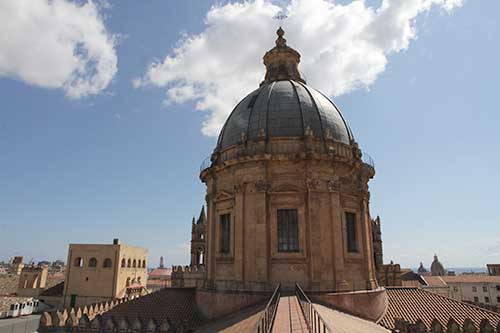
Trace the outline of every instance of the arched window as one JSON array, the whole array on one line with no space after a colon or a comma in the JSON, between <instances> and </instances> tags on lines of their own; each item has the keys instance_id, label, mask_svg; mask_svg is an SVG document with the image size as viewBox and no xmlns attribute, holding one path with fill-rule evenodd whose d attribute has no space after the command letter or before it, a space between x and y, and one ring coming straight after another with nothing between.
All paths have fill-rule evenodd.
<instances>
[{"instance_id":1,"label":"arched window","mask_svg":"<svg viewBox=\"0 0 500 333\"><path fill-rule=\"evenodd\" d=\"M141 277L138 277L137 279L137 283L140 284L141 284Z\"/></svg>"},{"instance_id":2,"label":"arched window","mask_svg":"<svg viewBox=\"0 0 500 333\"><path fill-rule=\"evenodd\" d=\"M123 267L121 268L126 267L126 260L123 258L121 262L121 267Z\"/></svg>"},{"instance_id":3,"label":"arched window","mask_svg":"<svg viewBox=\"0 0 500 333\"><path fill-rule=\"evenodd\" d=\"M89 260L89 262L88 266L91 267L97 267L97 259L93 257Z\"/></svg>"},{"instance_id":4,"label":"arched window","mask_svg":"<svg viewBox=\"0 0 500 333\"><path fill-rule=\"evenodd\" d=\"M142 264L142 268L146 268L146 260L143 260Z\"/></svg>"},{"instance_id":5,"label":"arched window","mask_svg":"<svg viewBox=\"0 0 500 333\"><path fill-rule=\"evenodd\" d=\"M111 268L112 266L112 260L110 258L106 258L103 263L103 267L106 268Z\"/></svg>"},{"instance_id":6,"label":"arched window","mask_svg":"<svg viewBox=\"0 0 500 333\"><path fill-rule=\"evenodd\" d=\"M131 280L129 276L126 281L126 285L127 287L130 286L130 282Z\"/></svg>"},{"instance_id":7,"label":"arched window","mask_svg":"<svg viewBox=\"0 0 500 333\"><path fill-rule=\"evenodd\" d=\"M127 262L127 267L129 267L130 269L131 265L131 259L129 258Z\"/></svg>"},{"instance_id":8,"label":"arched window","mask_svg":"<svg viewBox=\"0 0 500 333\"><path fill-rule=\"evenodd\" d=\"M136 268L137 264L136 260L134 258L132 266L134 268Z\"/></svg>"},{"instance_id":9,"label":"arched window","mask_svg":"<svg viewBox=\"0 0 500 333\"><path fill-rule=\"evenodd\" d=\"M77 257L74 261L74 266L77 267L83 267L83 259L81 257Z\"/></svg>"},{"instance_id":10,"label":"arched window","mask_svg":"<svg viewBox=\"0 0 500 333\"><path fill-rule=\"evenodd\" d=\"M196 264L199 265L203 265L204 263L204 252L202 248L199 248L197 252Z\"/></svg>"}]
</instances>

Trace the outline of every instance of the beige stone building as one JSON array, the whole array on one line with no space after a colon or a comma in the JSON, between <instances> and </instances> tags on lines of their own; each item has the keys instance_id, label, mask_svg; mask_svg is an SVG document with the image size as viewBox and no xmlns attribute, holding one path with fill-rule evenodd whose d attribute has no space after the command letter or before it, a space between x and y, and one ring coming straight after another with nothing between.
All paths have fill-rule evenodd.
<instances>
[{"instance_id":1,"label":"beige stone building","mask_svg":"<svg viewBox=\"0 0 500 333\"><path fill-rule=\"evenodd\" d=\"M26 266L21 270L17 292L17 296L31 297L35 297L39 295L46 288L48 273L48 267L44 265L40 266L36 266Z\"/></svg>"},{"instance_id":2,"label":"beige stone building","mask_svg":"<svg viewBox=\"0 0 500 333\"><path fill-rule=\"evenodd\" d=\"M124 297L130 297L137 293L141 293L147 282L147 269L148 251L143 248L121 244L117 238L110 244L70 244L69 248L66 275L63 296L63 306L71 306L87 304Z\"/></svg>"}]
</instances>

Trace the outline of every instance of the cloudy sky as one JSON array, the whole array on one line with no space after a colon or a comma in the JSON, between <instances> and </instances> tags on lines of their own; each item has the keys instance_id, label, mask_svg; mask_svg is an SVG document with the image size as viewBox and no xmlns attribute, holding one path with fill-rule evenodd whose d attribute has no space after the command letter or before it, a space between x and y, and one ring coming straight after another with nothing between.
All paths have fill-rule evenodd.
<instances>
[{"instance_id":1,"label":"cloudy sky","mask_svg":"<svg viewBox=\"0 0 500 333\"><path fill-rule=\"evenodd\" d=\"M371 185L371 211L382 218L385 258L415 268L421 260L428 266L435 252L447 266L483 266L489 262L500 262L500 208L498 190L500 183L500 137L497 130L500 119L496 98L500 84L500 25L496 15L500 10L498 0L393 0L199 1L142 1L0 0L0 169L0 261L19 254L34 260L65 258L68 242L108 243L114 238L149 248L153 264L163 254L168 264L187 264L191 217L198 214L204 199L204 188L198 178L200 162L213 150L217 134L234 105L257 86L264 76L263 53L274 45L277 13L289 16L282 23L289 44L303 54L300 69L309 84L327 94L340 106L362 148L375 159L377 174Z\"/></svg>"}]
</instances>

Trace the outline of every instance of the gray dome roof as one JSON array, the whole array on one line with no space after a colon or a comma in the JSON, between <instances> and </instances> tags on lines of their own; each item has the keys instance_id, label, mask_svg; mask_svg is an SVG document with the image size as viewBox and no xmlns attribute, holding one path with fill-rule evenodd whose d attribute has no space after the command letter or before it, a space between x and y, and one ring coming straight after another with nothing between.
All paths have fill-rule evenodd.
<instances>
[{"instance_id":1,"label":"gray dome roof","mask_svg":"<svg viewBox=\"0 0 500 333\"><path fill-rule=\"evenodd\" d=\"M259 88L248 95L237 105L227 120L219 136L217 148L223 150L233 145L240 144L244 140L254 140L273 137L303 137L311 130L313 136L322 139L326 137L347 144L353 139L352 134L339 109L323 94L301 82L290 80L282 80L271 82L266 82Z\"/></svg>"}]
</instances>

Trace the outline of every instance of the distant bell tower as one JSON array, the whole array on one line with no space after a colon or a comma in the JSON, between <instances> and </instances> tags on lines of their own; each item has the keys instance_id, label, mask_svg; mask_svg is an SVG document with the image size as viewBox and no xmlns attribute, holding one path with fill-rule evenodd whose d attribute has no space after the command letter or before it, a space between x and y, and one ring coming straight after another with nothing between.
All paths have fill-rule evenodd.
<instances>
[{"instance_id":1,"label":"distant bell tower","mask_svg":"<svg viewBox=\"0 0 500 333\"><path fill-rule=\"evenodd\" d=\"M191 266L205 265L206 232L206 228L207 220L204 207L203 205L200 214L197 220L193 217L192 222L192 227L191 250Z\"/></svg>"},{"instance_id":2,"label":"distant bell tower","mask_svg":"<svg viewBox=\"0 0 500 333\"><path fill-rule=\"evenodd\" d=\"M163 269L164 267L164 259L162 255L160 258L160 263L159 268Z\"/></svg>"}]
</instances>

